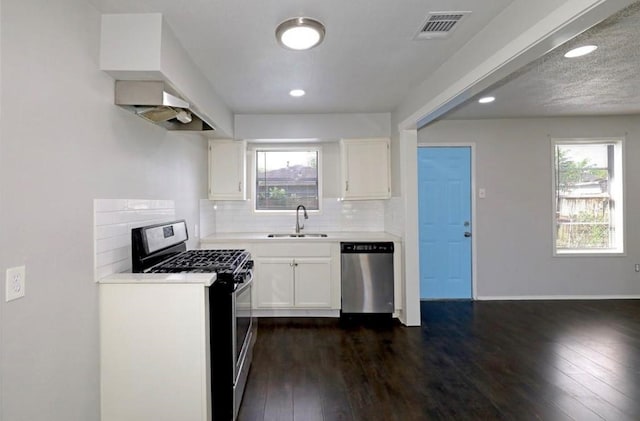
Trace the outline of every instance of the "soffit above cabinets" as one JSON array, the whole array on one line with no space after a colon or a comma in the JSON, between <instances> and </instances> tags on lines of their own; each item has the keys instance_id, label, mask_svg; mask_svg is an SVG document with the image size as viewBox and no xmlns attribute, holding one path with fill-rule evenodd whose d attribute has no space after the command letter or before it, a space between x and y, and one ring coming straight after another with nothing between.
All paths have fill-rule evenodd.
<instances>
[{"instance_id":1,"label":"soffit above cabinets","mask_svg":"<svg viewBox=\"0 0 640 421\"><path fill-rule=\"evenodd\" d=\"M220 100L209 82L194 64L184 50L161 14L156 13L144 14L103 14L101 21L100 54L100 68L115 79L115 103L128 109L147 120L171 130L204 131L211 132L218 129L220 136L233 135L233 118L231 112Z\"/></svg>"}]
</instances>

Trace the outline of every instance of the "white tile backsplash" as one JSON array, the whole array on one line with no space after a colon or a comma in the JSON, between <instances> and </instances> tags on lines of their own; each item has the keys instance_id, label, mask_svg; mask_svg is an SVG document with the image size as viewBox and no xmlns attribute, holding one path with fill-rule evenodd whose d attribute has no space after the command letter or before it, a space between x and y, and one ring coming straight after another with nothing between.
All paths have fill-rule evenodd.
<instances>
[{"instance_id":1,"label":"white tile backsplash","mask_svg":"<svg viewBox=\"0 0 640 421\"><path fill-rule=\"evenodd\" d=\"M94 264L96 281L106 276L120 272L130 271L132 266L131 253L131 229L142 226L171 221L175 219L175 205L174 200L94 199Z\"/></svg>"},{"instance_id":2,"label":"white tile backsplash","mask_svg":"<svg viewBox=\"0 0 640 421\"><path fill-rule=\"evenodd\" d=\"M211 202L203 199L200 206L201 224L204 230L205 224L215 228L207 234L230 232L283 232L295 231L295 217L294 213L279 214L254 212L252 200L242 201L219 201ZM340 201L336 198L323 198L322 209L319 213L315 212L309 212L309 219L304 220L305 232L342 231L385 231L385 200L357 201Z\"/></svg>"},{"instance_id":3,"label":"white tile backsplash","mask_svg":"<svg viewBox=\"0 0 640 421\"><path fill-rule=\"evenodd\" d=\"M200 238L206 237L206 236L214 234L216 231L216 212L214 202L207 199L201 199L199 203L200 203Z\"/></svg>"},{"instance_id":4,"label":"white tile backsplash","mask_svg":"<svg viewBox=\"0 0 640 421\"><path fill-rule=\"evenodd\" d=\"M386 232L399 236L404 236L404 203L401 197L393 197L387 201L386 200L384 214L385 212L385 219L384 224Z\"/></svg>"}]
</instances>

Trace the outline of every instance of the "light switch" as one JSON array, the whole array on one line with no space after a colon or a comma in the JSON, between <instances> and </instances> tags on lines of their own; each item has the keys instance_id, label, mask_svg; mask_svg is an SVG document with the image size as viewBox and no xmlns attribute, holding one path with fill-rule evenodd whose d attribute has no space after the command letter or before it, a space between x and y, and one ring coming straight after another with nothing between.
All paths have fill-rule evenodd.
<instances>
[{"instance_id":1,"label":"light switch","mask_svg":"<svg viewBox=\"0 0 640 421\"><path fill-rule=\"evenodd\" d=\"M25 275L26 273L25 266L16 267L10 268L6 270L6 281L5 298L7 302L20 298L25 296Z\"/></svg>"},{"instance_id":2,"label":"light switch","mask_svg":"<svg viewBox=\"0 0 640 421\"><path fill-rule=\"evenodd\" d=\"M478 190L478 194L479 198L483 199L486 198L486 190L483 188L481 188Z\"/></svg>"}]
</instances>

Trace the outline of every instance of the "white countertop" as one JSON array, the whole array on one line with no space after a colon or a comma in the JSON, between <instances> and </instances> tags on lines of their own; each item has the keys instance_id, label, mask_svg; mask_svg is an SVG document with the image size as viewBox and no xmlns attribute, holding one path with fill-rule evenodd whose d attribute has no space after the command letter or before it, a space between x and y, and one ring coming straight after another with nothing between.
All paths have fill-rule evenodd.
<instances>
[{"instance_id":1,"label":"white countertop","mask_svg":"<svg viewBox=\"0 0 640 421\"><path fill-rule=\"evenodd\" d=\"M272 232L255 233L237 232L231 232L227 233L219 233L205 237L200 239L201 243L236 242L279 242L283 241L308 242L327 242L350 241L391 241L400 242L403 238L384 232L323 232L328 237L307 237L303 238L289 237L283 237L271 238L267 236ZM310 231L308 232L302 232L302 234L314 234Z\"/></svg>"},{"instance_id":2,"label":"white countertop","mask_svg":"<svg viewBox=\"0 0 640 421\"><path fill-rule=\"evenodd\" d=\"M128 273L116 273L102 278L97 282L104 284L201 284L207 287L212 285L217 278L216 273Z\"/></svg>"}]
</instances>

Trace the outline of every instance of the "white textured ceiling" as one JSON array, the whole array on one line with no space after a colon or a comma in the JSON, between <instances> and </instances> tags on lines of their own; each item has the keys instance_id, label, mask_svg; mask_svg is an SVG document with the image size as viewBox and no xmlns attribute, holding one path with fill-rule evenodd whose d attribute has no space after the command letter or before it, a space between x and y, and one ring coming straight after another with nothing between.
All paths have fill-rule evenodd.
<instances>
[{"instance_id":1,"label":"white textured ceiling","mask_svg":"<svg viewBox=\"0 0 640 421\"><path fill-rule=\"evenodd\" d=\"M388 112L394 110L407 94L502 11L513 0L198 0L89 0L103 13L138 13L161 12L185 48L210 81L224 102L236 113L303 113ZM276 42L274 32L277 25L288 17L305 16L320 20L325 24L327 33L324 43L310 51L292 51L281 48ZM472 11L448 39L417 41L413 39L431 11ZM289 97L288 92L294 88L306 89L308 95L298 99Z\"/></svg>"},{"instance_id":2,"label":"white textured ceiling","mask_svg":"<svg viewBox=\"0 0 640 421\"><path fill-rule=\"evenodd\" d=\"M581 34L471 99L442 118L446 119L472 119L497 118L640 114L640 2L636 2ZM576 46L594 44L599 47L593 54L568 60L563 54ZM496 101L489 104L478 104L476 99L487 95L496 96Z\"/></svg>"}]
</instances>

